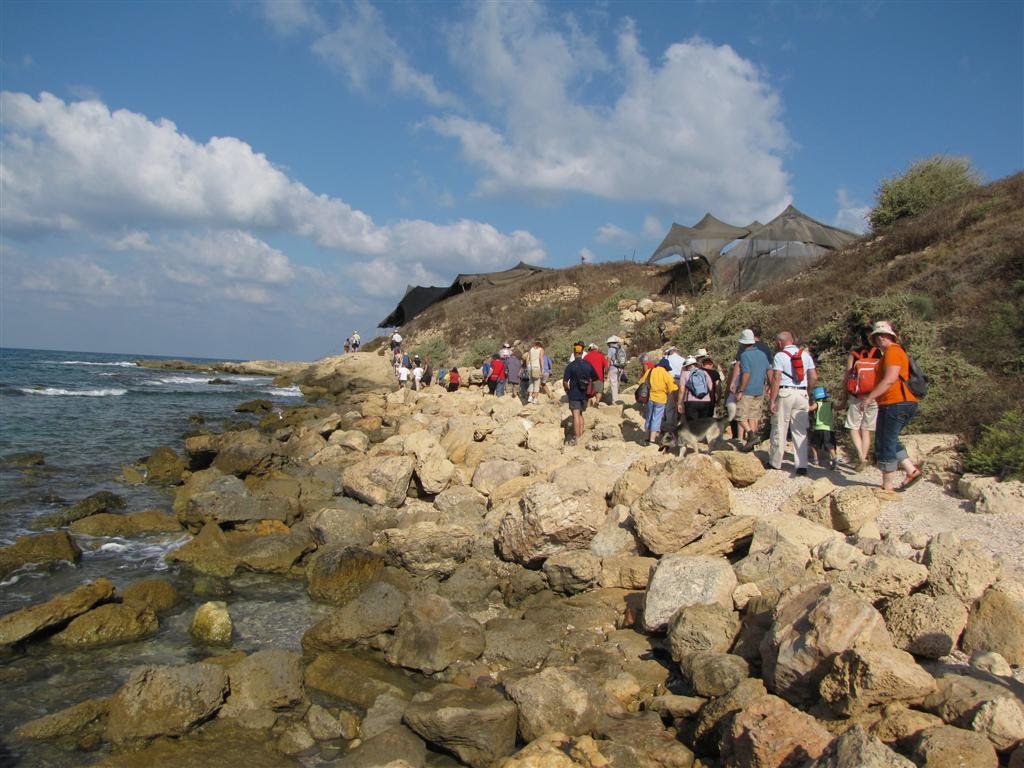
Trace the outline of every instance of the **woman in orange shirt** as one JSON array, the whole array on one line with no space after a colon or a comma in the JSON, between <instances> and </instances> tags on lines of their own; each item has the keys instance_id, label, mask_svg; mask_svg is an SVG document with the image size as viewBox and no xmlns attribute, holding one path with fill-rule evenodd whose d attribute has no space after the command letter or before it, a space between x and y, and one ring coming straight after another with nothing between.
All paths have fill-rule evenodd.
<instances>
[{"instance_id":1,"label":"woman in orange shirt","mask_svg":"<svg viewBox=\"0 0 1024 768\"><path fill-rule=\"evenodd\" d=\"M878 405L875 452L878 466L882 473L880 497L890 499L895 497L894 491L904 491L922 479L921 470L911 461L907 452L899 440L900 433L916 413L918 400L906 384L909 377L909 359L905 351L899 344L895 333L890 323L885 320L874 323L869 340L882 351L881 377L874 389L860 400L860 409L865 410L876 401ZM905 474L903 483L898 488L894 487L897 473L901 467Z\"/></svg>"}]
</instances>

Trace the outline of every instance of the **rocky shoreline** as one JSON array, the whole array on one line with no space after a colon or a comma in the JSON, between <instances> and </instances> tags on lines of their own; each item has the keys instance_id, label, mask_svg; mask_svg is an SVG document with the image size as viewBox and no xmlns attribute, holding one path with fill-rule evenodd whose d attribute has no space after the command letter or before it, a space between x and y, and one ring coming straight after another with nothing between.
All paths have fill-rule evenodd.
<instances>
[{"instance_id":1,"label":"rocky shoreline","mask_svg":"<svg viewBox=\"0 0 1024 768\"><path fill-rule=\"evenodd\" d=\"M564 445L566 409L555 400L529 406L468 391L394 391L385 359L362 352L314 364L283 364L275 373L324 398L321 403L262 413L258 426L188 437L182 451L161 448L125 477L172 488L171 510L132 511L105 496L67 510L0 554L3 575L27 563L76 559L76 537L188 531L191 539L167 556L193 584L190 595L159 576L118 589L104 578L0 618L0 644L9 676L26 648L42 643L78 651L147 641L174 615L188 622L196 662L127 669L115 690L7 729L18 746L47 741L98 765L455 766L522 768L622 766L1024 766L1024 688L1014 674L1024 662L1024 580L981 546L952 535L885 537L875 524L883 508L867 486L809 479L770 512L749 495L768 479L757 455L727 451L676 457L639 444L643 419L621 403L587 411L587 436L577 447ZM232 649L232 581L253 572L300 583L323 615L301 627L301 648ZM931 481L958 482L953 445L939 438L921 458ZM220 372L269 374L273 364L257 364Z\"/></svg>"}]
</instances>

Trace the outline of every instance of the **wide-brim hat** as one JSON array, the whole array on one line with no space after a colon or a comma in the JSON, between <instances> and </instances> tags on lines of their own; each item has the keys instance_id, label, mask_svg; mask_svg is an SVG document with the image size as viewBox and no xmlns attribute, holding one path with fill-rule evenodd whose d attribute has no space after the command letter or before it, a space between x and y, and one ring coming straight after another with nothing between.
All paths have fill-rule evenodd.
<instances>
[{"instance_id":1,"label":"wide-brim hat","mask_svg":"<svg viewBox=\"0 0 1024 768\"><path fill-rule=\"evenodd\" d=\"M685 358L684 363L685 366L696 365L697 361L695 357L691 355Z\"/></svg>"},{"instance_id":2,"label":"wide-brim hat","mask_svg":"<svg viewBox=\"0 0 1024 768\"><path fill-rule=\"evenodd\" d=\"M899 338L888 321L879 321L874 324L869 335L871 337L878 335L888 335L894 339Z\"/></svg>"},{"instance_id":3,"label":"wide-brim hat","mask_svg":"<svg viewBox=\"0 0 1024 768\"><path fill-rule=\"evenodd\" d=\"M620 338L614 335L613 335L609 337L608 338L606 342L607 344L611 344L615 343L616 344L621 342Z\"/></svg>"},{"instance_id":4,"label":"wide-brim hat","mask_svg":"<svg viewBox=\"0 0 1024 768\"><path fill-rule=\"evenodd\" d=\"M741 333L738 339L738 343L746 345L751 345L757 342L751 329L744 329Z\"/></svg>"},{"instance_id":5,"label":"wide-brim hat","mask_svg":"<svg viewBox=\"0 0 1024 768\"><path fill-rule=\"evenodd\" d=\"M705 348L699 348L694 356L699 359L708 356L708 350Z\"/></svg>"},{"instance_id":6,"label":"wide-brim hat","mask_svg":"<svg viewBox=\"0 0 1024 768\"><path fill-rule=\"evenodd\" d=\"M588 350L597 350L599 346L595 343L591 343L587 346Z\"/></svg>"}]
</instances>

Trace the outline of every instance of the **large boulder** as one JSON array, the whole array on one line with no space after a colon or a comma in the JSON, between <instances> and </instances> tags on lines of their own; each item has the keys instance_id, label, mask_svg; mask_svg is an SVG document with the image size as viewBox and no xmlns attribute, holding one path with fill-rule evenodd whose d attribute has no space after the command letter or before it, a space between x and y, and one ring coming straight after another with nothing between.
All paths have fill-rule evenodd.
<instances>
[{"instance_id":1,"label":"large boulder","mask_svg":"<svg viewBox=\"0 0 1024 768\"><path fill-rule=\"evenodd\" d=\"M458 661L472 661L483 653L485 646L484 629L479 622L455 610L449 601L437 595L423 595L411 599L395 631L395 638L387 653L387 659L389 663L431 674L442 671Z\"/></svg>"},{"instance_id":2,"label":"large boulder","mask_svg":"<svg viewBox=\"0 0 1024 768\"><path fill-rule=\"evenodd\" d=\"M606 517L606 507L603 501L590 494L564 497L556 485L551 483L538 483L528 488L517 504L510 505L500 523L497 538L498 549L502 557L528 566L537 564L551 555L564 549L586 549Z\"/></svg>"},{"instance_id":3,"label":"large boulder","mask_svg":"<svg viewBox=\"0 0 1024 768\"><path fill-rule=\"evenodd\" d=\"M148 533L172 533L181 531L182 526L174 514L155 509L126 514L99 513L76 521L69 526L72 533L103 537L128 537Z\"/></svg>"},{"instance_id":4,"label":"large boulder","mask_svg":"<svg viewBox=\"0 0 1024 768\"><path fill-rule=\"evenodd\" d=\"M409 700L418 690L414 680L402 670L397 670L371 658L364 658L339 651L322 652L306 667L304 680L306 688L311 688L364 709L369 709L380 696L392 696L402 700Z\"/></svg>"},{"instance_id":5,"label":"large boulder","mask_svg":"<svg viewBox=\"0 0 1024 768\"><path fill-rule=\"evenodd\" d=\"M736 576L728 562L723 559L706 556L669 555L662 558L655 569L646 593L643 612L643 626L646 632L663 631L676 611L691 605L716 603L726 608L732 608L732 594L737 584Z\"/></svg>"},{"instance_id":6,"label":"large boulder","mask_svg":"<svg viewBox=\"0 0 1024 768\"><path fill-rule=\"evenodd\" d=\"M917 664L909 653L895 648L882 646L867 646L843 651L832 658L829 671L820 683L821 698L840 716L855 715L877 705L900 701L910 704L918 703L936 689L935 681L929 673Z\"/></svg>"},{"instance_id":7,"label":"large boulder","mask_svg":"<svg viewBox=\"0 0 1024 768\"><path fill-rule=\"evenodd\" d=\"M81 550L69 534L63 530L47 533L18 537L12 545L0 547L0 578L4 578L13 571L27 564L47 564L61 561L78 562L81 556Z\"/></svg>"},{"instance_id":8,"label":"large boulder","mask_svg":"<svg viewBox=\"0 0 1024 768\"><path fill-rule=\"evenodd\" d=\"M433 521L423 521L404 528L392 528L381 531L378 536L379 543L384 549L386 562L390 565L400 567L416 575L427 576L432 575L442 579L451 575L460 564L468 559L477 540L478 532L468 527L457 525L442 525Z\"/></svg>"},{"instance_id":9,"label":"large boulder","mask_svg":"<svg viewBox=\"0 0 1024 768\"><path fill-rule=\"evenodd\" d=\"M1018 666L1024 664L1024 582L1010 580L998 581L985 591L971 610L961 642L964 651L968 653L983 651L993 651L1002 655L1011 665Z\"/></svg>"},{"instance_id":10,"label":"large boulder","mask_svg":"<svg viewBox=\"0 0 1024 768\"><path fill-rule=\"evenodd\" d=\"M50 639L51 643L64 647L86 647L117 644L136 641L155 634L159 627L158 619L153 610L142 604L129 602L120 604L112 603L99 606L73 619L68 626Z\"/></svg>"},{"instance_id":11,"label":"large boulder","mask_svg":"<svg viewBox=\"0 0 1024 768\"><path fill-rule=\"evenodd\" d=\"M276 497L263 497L254 495L243 481L231 474L211 480L203 491L196 493L189 498L183 512L179 514L179 520L194 530L207 523L236 524L264 520L274 520L289 524L296 518L297 512L287 500Z\"/></svg>"},{"instance_id":12,"label":"large boulder","mask_svg":"<svg viewBox=\"0 0 1024 768\"><path fill-rule=\"evenodd\" d=\"M892 750L880 740L868 734L861 725L855 726L834 739L826 751L805 768L914 768L914 763Z\"/></svg>"},{"instance_id":13,"label":"large boulder","mask_svg":"<svg viewBox=\"0 0 1024 768\"><path fill-rule=\"evenodd\" d=\"M928 580L928 569L924 566L904 558L888 555L875 555L864 560L849 568L833 572L828 575L829 582L846 588L858 596L871 603L905 597Z\"/></svg>"},{"instance_id":14,"label":"large boulder","mask_svg":"<svg viewBox=\"0 0 1024 768\"><path fill-rule=\"evenodd\" d=\"M397 626L407 601L406 595L388 582L377 581L372 583L357 596L343 606L309 628L304 635L302 642L304 647L323 649L340 648L391 630Z\"/></svg>"},{"instance_id":15,"label":"large boulder","mask_svg":"<svg viewBox=\"0 0 1024 768\"><path fill-rule=\"evenodd\" d=\"M472 487L486 496L490 496L503 484L515 478L525 475L527 471L525 466L517 461L502 459L491 459L480 463L473 474Z\"/></svg>"},{"instance_id":16,"label":"large boulder","mask_svg":"<svg viewBox=\"0 0 1024 768\"><path fill-rule=\"evenodd\" d=\"M53 713L25 723L14 730L14 735L20 739L43 740L53 739L76 734L106 716L109 704L109 698L92 698Z\"/></svg>"},{"instance_id":17,"label":"large boulder","mask_svg":"<svg viewBox=\"0 0 1024 768\"><path fill-rule=\"evenodd\" d=\"M116 745L131 741L164 736L179 737L214 714L222 705L228 689L228 676L224 669L216 665L199 663L180 666L153 666L136 668L129 675L127 680L111 698L105 734L107 740Z\"/></svg>"},{"instance_id":18,"label":"large boulder","mask_svg":"<svg viewBox=\"0 0 1024 768\"><path fill-rule=\"evenodd\" d=\"M304 695L303 676L300 654L280 649L268 649L255 652L227 669L230 693L224 705L218 713L218 717L233 719L248 727L269 727L277 720L275 711L295 705L302 700Z\"/></svg>"},{"instance_id":19,"label":"large boulder","mask_svg":"<svg viewBox=\"0 0 1024 768\"><path fill-rule=\"evenodd\" d=\"M741 628L740 615L718 603L689 605L682 608L673 615L668 625L667 638L672 658L678 662L696 653L707 652L725 653L730 650Z\"/></svg>"},{"instance_id":20,"label":"large boulder","mask_svg":"<svg viewBox=\"0 0 1024 768\"><path fill-rule=\"evenodd\" d=\"M831 523L833 528L844 533L857 533L863 526L876 520L880 512L880 502L870 489L864 486L852 486L837 490L832 495Z\"/></svg>"},{"instance_id":21,"label":"large boulder","mask_svg":"<svg viewBox=\"0 0 1024 768\"><path fill-rule=\"evenodd\" d=\"M372 456L348 467L342 473L342 483L345 494L369 504L376 504L399 508L405 501L415 466L415 459L411 456Z\"/></svg>"},{"instance_id":22,"label":"large boulder","mask_svg":"<svg viewBox=\"0 0 1024 768\"><path fill-rule=\"evenodd\" d=\"M550 590L563 594L574 594L589 590L596 585L601 575L602 566L601 559L589 551L568 551L554 554L545 561L543 568Z\"/></svg>"},{"instance_id":23,"label":"large boulder","mask_svg":"<svg viewBox=\"0 0 1024 768\"><path fill-rule=\"evenodd\" d=\"M723 768L794 768L822 755L831 742L831 734L811 716L802 712L777 696L767 695L753 701L736 715L723 738L721 747Z\"/></svg>"},{"instance_id":24,"label":"large boulder","mask_svg":"<svg viewBox=\"0 0 1024 768\"><path fill-rule=\"evenodd\" d=\"M306 516L309 526L310 533L316 543L321 546L368 546L373 543L374 533L367 521L367 507L360 502L344 497L332 500L331 506L322 508Z\"/></svg>"},{"instance_id":25,"label":"large boulder","mask_svg":"<svg viewBox=\"0 0 1024 768\"><path fill-rule=\"evenodd\" d=\"M171 447L163 446L153 451L145 461L147 472L146 481L151 484L168 485L179 483L182 475L186 468L186 459L178 454Z\"/></svg>"},{"instance_id":26,"label":"large boulder","mask_svg":"<svg viewBox=\"0 0 1024 768\"><path fill-rule=\"evenodd\" d=\"M654 554L660 555L676 551L697 538L717 520L729 514L731 503L731 484L724 468L708 455L694 454L665 466L648 488L631 504L631 511L639 540Z\"/></svg>"},{"instance_id":27,"label":"large boulder","mask_svg":"<svg viewBox=\"0 0 1024 768\"><path fill-rule=\"evenodd\" d=\"M790 595L777 606L773 624L760 644L764 681L770 690L794 704L807 704L817 698L820 681L827 673L833 655L867 645L892 646L882 615L871 605L844 589L824 584L817 584Z\"/></svg>"},{"instance_id":28,"label":"large boulder","mask_svg":"<svg viewBox=\"0 0 1024 768\"><path fill-rule=\"evenodd\" d=\"M53 527L61 527L88 516L104 512L113 512L125 508L128 504L123 497L108 491L99 491L65 508L52 513L40 516L31 521L29 527L34 530L40 530Z\"/></svg>"},{"instance_id":29,"label":"large boulder","mask_svg":"<svg viewBox=\"0 0 1024 768\"><path fill-rule=\"evenodd\" d=\"M121 591L121 595L123 603L137 603L148 607L158 614L165 613L173 608L179 601L178 592L169 580L158 577L153 577L132 582Z\"/></svg>"},{"instance_id":30,"label":"large boulder","mask_svg":"<svg viewBox=\"0 0 1024 768\"><path fill-rule=\"evenodd\" d=\"M376 581L385 565L384 557L379 553L364 548L339 546L321 550L313 561L307 568L307 593L315 600L342 606L355 597L372 582Z\"/></svg>"},{"instance_id":31,"label":"large boulder","mask_svg":"<svg viewBox=\"0 0 1024 768\"><path fill-rule=\"evenodd\" d=\"M958 598L950 594L933 597L924 593L915 593L889 602L884 612L888 629L895 645L916 656L937 659L949 654L957 647L960 636L967 624L968 610Z\"/></svg>"},{"instance_id":32,"label":"large boulder","mask_svg":"<svg viewBox=\"0 0 1024 768\"><path fill-rule=\"evenodd\" d=\"M547 733L558 732L570 735L578 735L587 733L594 729L605 710L608 697L596 684L589 673L574 667L548 667L537 673L520 678L505 687L519 709L518 731L524 740L531 741Z\"/></svg>"},{"instance_id":33,"label":"large boulder","mask_svg":"<svg viewBox=\"0 0 1024 768\"><path fill-rule=\"evenodd\" d=\"M963 540L953 533L942 533L932 538L925 551L923 562L929 569L929 575L927 591L934 596L952 594L968 604L979 598L982 594L998 577L1000 570L1000 561L974 540Z\"/></svg>"},{"instance_id":34,"label":"large boulder","mask_svg":"<svg viewBox=\"0 0 1024 768\"><path fill-rule=\"evenodd\" d=\"M931 768L997 768L999 761L995 749L982 734L947 725L941 725L922 731L914 745L913 754L916 763Z\"/></svg>"},{"instance_id":35,"label":"large boulder","mask_svg":"<svg viewBox=\"0 0 1024 768\"><path fill-rule=\"evenodd\" d=\"M424 430L405 436L405 450L415 456L415 466L414 471L420 485L425 493L432 495L442 492L449 484L455 472L455 466L448 458L445 451L435 437L429 432Z\"/></svg>"},{"instance_id":36,"label":"large boulder","mask_svg":"<svg viewBox=\"0 0 1024 768\"><path fill-rule=\"evenodd\" d=\"M259 474L271 468L273 459L271 440L255 428L224 433L218 440L219 451L211 466L224 474L242 477L252 474Z\"/></svg>"},{"instance_id":37,"label":"large boulder","mask_svg":"<svg viewBox=\"0 0 1024 768\"><path fill-rule=\"evenodd\" d=\"M340 768L425 768L426 764L427 749L425 744L415 733L405 726L399 724L381 733L365 739L334 764Z\"/></svg>"},{"instance_id":38,"label":"large boulder","mask_svg":"<svg viewBox=\"0 0 1024 768\"><path fill-rule=\"evenodd\" d=\"M17 610L0 617L0 646L15 644L27 639L39 632L59 625L88 611L96 605L113 597L114 585L106 578L99 578L95 582L81 586L69 593L63 594L43 603Z\"/></svg>"},{"instance_id":39,"label":"large boulder","mask_svg":"<svg viewBox=\"0 0 1024 768\"><path fill-rule=\"evenodd\" d=\"M766 471L760 459L753 453L730 451L716 451L712 455L725 469L728 477L733 486L739 488L747 487L754 484L757 480L764 476Z\"/></svg>"},{"instance_id":40,"label":"large boulder","mask_svg":"<svg viewBox=\"0 0 1024 768\"><path fill-rule=\"evenodd\" d=\"M751 674L746 660L736 655L710 651L703 651L690 655L679 664L684 677L688 680L695 694L704 697L719 697L732 690Z\"/></svg>"},{"instance_id":41,"label":"large boulder","mask_svg":"<svg viewBox=\"0 0 1024 768\"><path fill-rule=\"evenodd\" d=\"M492 689L464 689L443 684L428 692L417 694L405 709L404 722L426 741L452 752L463 762L475 768L488 768L498 759L513 752L515 748L517 717L517 706Z\"/></svg>"}]
</instances>

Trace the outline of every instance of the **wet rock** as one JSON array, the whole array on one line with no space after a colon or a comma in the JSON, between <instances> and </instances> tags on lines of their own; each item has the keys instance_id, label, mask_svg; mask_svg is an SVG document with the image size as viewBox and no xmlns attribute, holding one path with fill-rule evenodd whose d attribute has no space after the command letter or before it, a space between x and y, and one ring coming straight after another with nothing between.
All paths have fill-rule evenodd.
<instances>
[{"instance_id":1,"label":"wet rock","mask_svg":"<svg viewBox=\"0 0 1024 768\"><path fill-rule=\"evenodd\" d=\"M472 661L483 653L485 643L483 627L475 620L456 611L447 599L434 595L424 595L411 598L395 632L395 639L387 653L387 662L431 674L444 670L457 661Z\"/></svg>"},{"instance_id":2,"label":"wet rock","mask_svg":"<svg viewBox=\"0 0 1024 768\"><path fill-rule=\"evenodd\" d=\"M115 511L126 507L126 502L124 498L108 491L100 491L85 498L62 510L35 518L30 524L30 528L36 530L66 526L75 521L98 513Z\"/></svg>"},{"instance_id":3,"label":"wet rock","mask_svg":"<svg viewBox=\"0 0 1024 768\"><path fill-rule=\"evenodd\" d=\"M241 479L230 475L212 479L204 490L196 493L189 498L183 512L179 514L179 520L194 530L208 523L235 524L265 520L281 521L287 524L293 522L298 513L284 498L255 496Z\"/></svg>"},{"instance_id":4,"label":"wet rock","mask_svg":"<svg viewBox=\"0 0 1024 768\"><path fill-rule=\"evenodd\" d=\"M182 527L175 515L154 509L128 514L99 513L71 523L70 530L77 534L101 537L127 537L150 533L174 533L182 531Z\"/></svg>"},{"instance_id":5,"label":"wet rock","mask_svg":"<svg viewBox=\"0 0 1024 768\"><path fill-rule=\"evenodd\" d=\"M918 765L924 765L930 768L962 768L966 766L973 768L997 768L999 762L995 750L986 738L981 734L947 725L943 725L922 731L913 749L913 756Z\"/></svg>"},{"instance_id":6,"label":"wet rock","mask_svg":"<svg viewBox=\"0 0 1024 768\"><path fill-rule=\"evenodd\" d=\"M428 692L417 694L405 709L404 722L423 739L454 753L461 761L475 768L488 768L499 758L512 753L515 749L517 714L517 706L492 689L464 689L444 684Z\"/></svg>"},{"instance_id":7,"label":"wet rock","mask_svg":"<svg viewBox=\"0 0 1024 768\"><path fill-rule=\"evenodd\" d=\"M500 523L496 543L503 558L528 566L537 564L555 553L567 549L586 550L607 515L604 501L589 494L565 498L554 483L538 483L529 487L518 502L510 505Z\"/></svg>"},{"instance_id":8,"label":"wet rock","mask_svg":"<svg viewBox=\"0 0 1024 768\"><path fill-rule=\"evenodd\" d=\"M305 685L343 701L349 702L363 709L369 709L381 695L391 695L404 700L411 698L417 691L417 685L408 675L380 662L339 651L322 652L307 667L305 673Z\"/></svg>"},{"instance_id":9,"label":"wet rock","mask_svg":"<svg viewBox=\"0 0 1024 768\"><path fill-rule=\"evenodd\" d=\"M286 755L294 757L304 756L313 754L317 748L316 742L305 723L300 722L292 724L286 728L277 741L277 749Z\"/></svg>"},{"instance_id":10,"label":"wet rock","mask_svg":"<svg viewBox=\"0 0 1024 768\"><path fill-rule=\"evenodd\" d=\"M726 768L781 768L785 766L796 766L820 756L831 743L831 734L812 717L795 708L784 700L768 694L752 702L735 716L722 741L722 765Z\"/></svg>"},{"instance_id":11,"label":"wet rock","mask_svg":"<svg viewBox=\"0 0 1024 768\"><path fill-rule=\"evenodd\" d=\"M914 763L888 748L884 743L868 734L861 726L857 725L835 739L821 756L805 767L808 768L914 768Z\"/></svg>"},{"instance_id":12,"label":"wet rock","mask_svg":"<svg viewBox=\"0 0 1024 768\"><path fill-rule=\"evenodd\" d=\"M217 717L232 719L247 727L270 727L277 718L276 711L290 707L301 701L304 695L303 676L300 654L279 649L268 649L255 652L227 669L230 693Z\"/></svg>"},{"instance_id":13,"label":"wet rock","mask_svg":"<svg viewBox=\"0 0 1024 768\"><path fill-rule=\"evenodd\" d=\"M933 597L923 593L917 593L892 601L885 609L886 623L895 645L919 657L938 659L949 654L957 645L968 619L968 610L958 598L952 595Z\"/></svg>"},{"instance_id":14,"label":"wet rock","mask_svg":"<svg viewBox=\"0 0 1024 768\"><path fill-rule=\"evenodd\" d=\"M47 740L74 735L107 715L109 699L105 698L89 699L56 712L28 722L15 729L14 734L17 738L37 740Z\"/></svg>"},{"instance_id":15,"label":"wet rock","mask_svg":"<svg viewBox=\"0 0 1024 768\"><path fill-rule=\"evenodd\" d=\"M426 744L413 732L401 724L386 731L365 740L335 764L340 768L387 768L392 765L396 768L425 768L427 756Z\"/></svg>"},{"instance_id":16,"label":"wet rock","mask_svg":"<svg viewBox=\"0 0 1024 768\"><path fill-rule=\"evenodd\" d=\"M273 411L274 405L272 401L265 399L254 399L243 402L234 408L235 412L242 413L249 413L264 414Z\"/></svg>"},{"instance_id":17,"label":"wet rock","mask_svg":"<svg viewBox=\"0 0 1024 768\"><path fill-rule=\"evenodd\" d=\"M219 450L212 464L213 468L226 475L233 475L240 477L266 472L273 464L271 440L256 429L244 429L225 433L219 437Z\"/></svg>"},{"instance_id":18,"label":"wet rock","mask_svg":"<svg viewBox=\"0 0 1024 768\"><path fill-rule=\"evenodd\" d=\"M133 582L122 590L121 595L123 603L137 603L148 607L158 614L164 613L173 609L180 599L177 591L171 582L158 576Z\"/></svg>"},{"instance_id":19,"label":"wet rock","mask_svg":"<svg viewBox=\"0 0 1024 768\"><path fill-rule=\"evenodd\" d=\"M315 600L343 606L357 596L370 584L377 580L385 566L385 560L381 554L365 548L337 546L319 551L316 557L307 569L307 593Z\"/></svg>"},{"instance_id":20,"label":"wet rock","mask_svg":"<svg viewBox=\"0 0 1024 768\"><path fill-rule=\"evenodd\" d=\"M1007 580L998 582L986 590L971 610L961 642L964 652L993 651L999 653L1012 665L1024 665L1024 582Z\"/></svg>"},{"instance_id":21,"label":"wet rock","mask_svg":"<svg viewBox=\"0 0 1024 768\"><path fill-rule=\"evenodd\" d=\"M895 648L870 646L843 651L832 658L829 670L819 685L822 698L835 713L850 717L876 705L900 701L910 704L918 703L936 690L936 683L930 674L917 664L909 653Z\"/></svg>"},{"instance_id":22,"label":"wet rock","mask_svg":"<svg viewBox=\"0 0 1024 768\"><path fill-rule=\"evenodd\" d=\"M99 578L94 582L77 588L71 592L56 597L48 601L9 613L0 618L0 646L18 643L44 630L61 624L86 612L99 603L112 597L114 593L114 585L106 578Z\"/></svg>"},{"instance_id":23,"label":"wet rock","mask_svg":"<svg viewBox=\"0 0 1024 768\"><path fill-rule=\"evenodd\" d=\"M578 735L590 732L599 722L607 703L607 696L594 683L590 675L577 668L569 667L548 667L535 674L520 678L506 686L508 692L519 708L518 730L523 739L530 741L551 732L558 732L570 735Z\"/></svg>"},{"instance_id":24,"label":"wet rock","mask_svg":"<svg viewBox=\"0 0 1024 768\"><path fill-rule=\"evenodd\" d=\"M175 452L172 448L164 446L157 449L150 454L145 463L147 471L147 483L161 485L170 485L180 482L182 474L187 467L186 459Z\"/></svg>"},{"instance_id":25,"label":"wet rock","mask_svg":"<svg viewBox=\"0 0 1024 768\"><path fill-rule=\"evenodd\" d=\"M220 601L212 601L203 604L195 612L190 627L190 633L197 642L210 645L230 646L232 642L233 624L226 602Z\"/></svg>"},{"instance_id":26,"label":"wet rock","mask_svg":"<svg viewBox=\"0 0 1024 768\"><path fill-rule=\"evenodd\" d=\"M392 507L399 507L405 502L416 461L410 456L373 456L345 468L342 475L342 484L346 495L369 504L377 504Z\"/></svg>"},{"instance_id":27,"label":"wet rock","mask_svg":"<svg viewBox=\"0 0 1024 768\"><path fill-rule=\"evenodd\" d=\"M960 539L956 534L943 533L934 537L926 548L923 561L929 570L927 591L932 595L952 594L968 605L979 597L998 577L1000 564L997 558L985 550L977 541Z\"/></svg>"},{"instance_id":28,"label":"wet rock","mask_svg":"<svg viewBox=\"0 0 1024 768\"><path fill-rule=\"evenodd\" d=\"M216 523L210 522L203 526L198 535L181 547L167 554L165 560L184 564L202 573L212 576L228 577L233 575L238 567L238 558L230 552L226 535Z\"/></svg>"},{"instance_id":29,"label":"wet rock","mask_svg":"<svg viewBox=\"0 0 1024 768\"><path fill-rule=\"evenodd\" d=\"M227 693L228 681L226 672L218 666L202 663L179 666L158 666L140 667L131 671L126 682L111 698L105 734L107 740L115 744L161 736L181 736L212 715L221 705Z\"/></svg>"},{"instance_id":30,"label":"wet rock","mask_svg":"<svg viewBox=\"0 0 1024 768\"><path fill-rule=\"evenodd\" d=\"M732 593L737 585L736 576L727 560L705 556L668 555L662 558L655 569L646 593L643 615L643 625L646 632L656 632L664 629L676 611L689 605L717 603L727 608L732 608Z\"/></svg>"},{"instance_id":31,"label":"wet rock","mask_svg":"<svg viewBox=\"0 0 1024 768\"><path fill-rule=\"evenodd\" d=\"M6 577L11 572L27 564L43 564L63 561L78 562L82 552L73 539L66 531L56 531L49 533L18 537L14 544L0 548L0 578Z\"/></svg>"},{"instance_id":32,"label":"wet rock","mask_svg":"<svg viewBox=\"0 0 1024 768\"><path fill-rule=\"evenodd\" d=\"M700 537L714 522L730 513L732 486L724 468L709 456L694 453L679 462L665 465L648 488L631 506L638 539L653 553L659 555L677 551L690 542Z\"/></svg>"},{"instance_id":33,"label":"wet rock","mask_svg":"<svg viewBox=\"0 0 1024 768\"><path fill-rule=\"evenodd\" d=\"M4 469L19 468L38 466L45 464L45 458L43 453L29 451L27 452L17 452L6 454L0 458L0 468Z\"/></svg>"},{"instance_id":34,"label":"wet rock","mask_svg":"<svg viewBox=\"0 0 1024 768\"><path fill-rule=\"evenodd\" d=\"M325 649L340 648L391 630L397 626L407 602L406 596L393 585L379 581L372 583L358 595L339 609L315 624L303 635L302 644L306 649Z\"/></svg>"},{"instance_id":35,"label":"wet rock","mask_svg":"<svg viewBox=\"0 0 1024 768\"><path fill-rule=\"evenodd\" d=\"M359 726L358 717L351 712L343 711L339 716L335 716L332 712L317 704L312 704L307 711L304 719L311 736L318 741L330 741L340 739L351 740L359 737Z\"/></svg>"},{"instance_id":36,"label":"wet rock","mask_svg":"<svg viewBox=\"0 0 1024 768\"><path fill-rule=\"evenodd\" d=\"M99 606L73 619L65 629L53 636L49 641L55 645L65 647L86 647L117 644L139 640L156 633L159 627L157 616L149 607L136 603L128 603L120 604L112 603Z\"/></svg>"},{"instance_id":37,"label":"wet rock","mask_svg":"<svg viewBox=\"0 0 1024 768\"><path fill-rule=\"evenodd\" d=\"M799 704L809 703L817 698L819 683L826 673L832 656L849 649L870 645L891 648L891 641L880 613L870 605L842 588L819 584L794 593L782 601L776 610L774 622L761 644L764 680L768 688L789 701Z\"/></svg>"}]
</instances>

